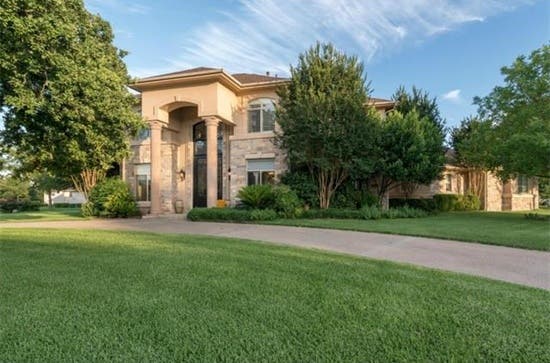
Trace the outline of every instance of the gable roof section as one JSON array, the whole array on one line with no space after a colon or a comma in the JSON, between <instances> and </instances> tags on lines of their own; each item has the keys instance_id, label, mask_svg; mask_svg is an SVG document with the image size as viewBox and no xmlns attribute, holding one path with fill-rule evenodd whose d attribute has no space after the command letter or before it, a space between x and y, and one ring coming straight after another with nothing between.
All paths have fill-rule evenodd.
<instances>
[{"instance_id":1,"label":"gable roof section","mask_svg":"<svg viewBox=\"0 0 550 363\"><path fill-rule=\"evenodd\" d=\"M285 78L280 78L276 76L275 77L266 75L262 75L249 73L237 73L231 75L242 84L258 83L263 82L282 81L286 81L289 79Z\"/></svg>"}]
</instances>

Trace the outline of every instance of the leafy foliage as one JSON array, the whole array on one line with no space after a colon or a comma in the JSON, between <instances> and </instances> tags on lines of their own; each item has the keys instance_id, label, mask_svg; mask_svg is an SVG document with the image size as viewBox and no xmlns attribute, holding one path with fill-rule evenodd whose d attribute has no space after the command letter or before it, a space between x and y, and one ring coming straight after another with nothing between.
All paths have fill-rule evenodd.
<instances>
[{"instance_id":1,"label":"leafy foliage","mask_svg":"<svg viewBox=\"0 0 550 363\"><path fill-rule=\"evenodd\" d=\"M274 187L273 186L273 191L274 199L272 208L277 212L279 216L286 218L294 218L300 216L303 211L303 204L294 191L290 187L283 185L279 185Z\"/></svg>"},{"instance_id":2,"label":"leafy foliage","mask_svg":"<svg viewBox=\"0 0 550 363\"><path fill-rule=\"evenodd\" d=\"M17 212L28 211L38 211L42 205L40 201L25 199L18 200L12 199L0 199L0 209L2 212L11 213L17 211Z\"/></svg>"},{"instance_id":3,"label":"leafy foliage","mask_svg":"<svg viewBox=\"0 0 550 363\"><path fill-rule=\"evenodd\" d=\"M444 145L444 136L440 127L425 117L421 119L417 111L413 110L405 114L395 111L390 112L385 120L379 122L376 142L371 152L375 167L375 177L378 195L381 200L388 190L402 183L429 184L440 176L445 164Z\"/></svg>"},{"instance_id":4,"label":"leafy foliage","mask_svg":"<svg viewBox=\"0 0 550 363\"><path fill-rule=\"evenodd\" d=\"M4 121L5 128L0 135L4 148L14 149L23 169L28 170L47 170L59 177L68 177L78 175L84 170L107 170L113 162L117 162L127 155L129 138L142 124L141 117L133 110L136 100L126 89L129 79L125 65L122 60L125 53L113 46L113 32L107 22L86 10L81 0L60 1L56 0L5 0L0 7L0 82L0 107L5 108Z\"/></svg>"},{"instance_id":5,"label":"leafy foliage","mask_svg":"<svg viewBox=\"0 0 550 363\"><path fill-rule=\"evenodd\" d=\"M307 170L298 170L294 169L288 171L281 176L281 183L290 187L297 195L304 205L309 206L319 206L318 188L314 180Z\"/></svg>"},{"instance_id":6,"label":"leafy foliage","mask_svg":"<svg viewBox=\"0 0 550 363\"><path fill-rule=\"evenodd\" d=\"M390 198L389 201L389 208L396 207L402 207L407 206L412 208L424 210L430 212L434 212L437 208L433 198L423 198L419 199L411 198Z\"/></svg>"},{"instance_id":7,"label":"leafy foliage","mask_svg":"<svg viewBox=\"0 0 550 363\"><path fill-rule=\"evenodd\" d=\"M278 218L278 214L274 210L268 209L246 209L224 208L193 208L187 213L187 218L192 221L230 221L235 222L258 221L273 220Z\"/></svg>"},{"instance_id":8,"label":"leafy foliage","mask_svg":"<svg viewBox=\"0 0 550 363\"><path fill-rule=\"evenodd\" d=\"M494 142L484 146L489 146L489 156L486 161L492 169L497 171L504 180L520 174L531 176L550 177L550 45L545 45L532 52L529 57L519 56L511 66L502 68L501 72L504 76L505 85L494 88L490 94L482 98L476 97L473 102L478 106L479 117L491 124L491 131Z\"/></svg>"},{"instance_id":9,"label":"leafy foliage","mask_svg":"<svg viewBox=\"0 0 550 363\"><path fill-rule=\"evenodd\" d=\"M244 187L238 192L237 196L244 205L252 209L265 209L273 206L274 201L275 197L273 191L272 186L268 184L253 185Z\"/></svg>"},{"instance_id":10,"label":"leafy foliage","mask_svg":"<svg viewBox=\"0 0 550 363\"><path fill-rule=\"evenodd\" d=\"M291 67L291 78L289 84L279 90L280 101L276 113L281 132L277 132L277 144L287 152L291 168L304 167L316 183L320 208L328 208L335 191L348 177L352 168L368 168L361 156L364 144L369 142L370 137L369 128L372 113L365 112L368 89L365 82L363 65L354 57L350 57L336 50L332 44L317 44L300 56L297 67Z\"/></svg>"},{"instance_id":11,"label":"leafy foliage","mask_svg":"<svg viewBox=\"0 0 550 363\"><path fill-rule=\"evenodd\" d=\"M438 210L443 212L454 211L468 211L479 210L481 205L480 200L476 195L468 193L464 195L454 194L436 194L434 197L434 201L436 205Z\"/></svg>"},{"instance_id":12,"label":"leafy foliage","mask_svg":"<svg viewBox=\"0 0 550 363\"><path fill-rule=\"evenodd\" d=\"M391 98L396 101L395 110L396 110L403 114L407 114L413 111L413 110L417 112L420 118L426 118L434 124L439 130L443 135L445 131L445 120L441 117L436 98L430 98L428 92L414 86L412 88L412 92L407 92L403 86L400 86Z\"/></svg>"},{"instance_id":13,"label":"leafy foliage","mask_svg":"<svg viewBox=\"0 0 550 363\"><path fill-rule=\"evenodd\" d=\"M140 214L133 196L127 184L123 181L117 178L108 178L99 183L91 190L88 202L82 205L82 214L85 216L96 216L112 218L125 218L139 215Z\"/></svg>"}]
</instances>

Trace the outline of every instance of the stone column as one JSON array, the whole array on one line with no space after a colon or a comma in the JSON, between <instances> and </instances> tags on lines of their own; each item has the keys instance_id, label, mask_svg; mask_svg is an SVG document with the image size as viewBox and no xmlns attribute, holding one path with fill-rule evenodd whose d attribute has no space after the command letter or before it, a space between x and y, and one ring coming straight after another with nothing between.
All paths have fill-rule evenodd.
<instances>
[{"instance_id":1,"label":"stone column","mask_svg":"<svg viewBox=\"0 0 550 363\"><path fill-rule=\"evenodd\" d=\"M215 117L209 117L205 119L207 143L207 207L215 207L217 199L217 178L218 180L217 171L217 158L218 154L217 149L217 134L219 119Z\"/></svg>"},{"instance_id":2,"label":"stone column","mask_svg":"<svg viewBox=\"0 0 550 363\"><path fill-rule=\"evenodd\" d=\"M150 194L151 205L150 214L157 215L161 213L161 184L162 180L161 169L161 156L162 138L161 140L162 125L160 121L154 120L149 122L151 130L150 141L151 139L150 154L150 159L151 165L150 169L151 175L151 196Z\"/></svg>"}]
</instances>

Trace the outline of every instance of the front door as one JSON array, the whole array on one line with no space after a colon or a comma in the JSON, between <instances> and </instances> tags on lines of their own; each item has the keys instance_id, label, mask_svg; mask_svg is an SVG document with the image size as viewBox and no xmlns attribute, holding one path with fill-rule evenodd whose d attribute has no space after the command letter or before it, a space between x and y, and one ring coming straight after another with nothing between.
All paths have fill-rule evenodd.
<instances>
[{"instance_id":1,"label":"front door","mask_svg":"<svg viewBox=\"0 0 550 363\"><path fill-rule=\"evenodd\" d=\"M206 148L206 127L204 122L201 122L194 125L193 130L194 152L193 175L193 207L207 207L207 181Z\"/></svg>"}]
</instances>

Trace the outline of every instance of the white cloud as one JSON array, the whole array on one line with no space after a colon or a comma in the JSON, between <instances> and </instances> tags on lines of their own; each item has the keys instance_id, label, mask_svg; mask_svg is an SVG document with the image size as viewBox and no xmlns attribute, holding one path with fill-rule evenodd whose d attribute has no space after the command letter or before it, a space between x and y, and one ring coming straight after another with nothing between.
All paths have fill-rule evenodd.
<instances>
[{"instance_id":1,"label":"white cloud","mask_svg":"<svg viewBox=\"0 0 550 363\"><path fill-rule=\"evenodd\" d=\"M202 24L194 31L182 35L181 55L169 61L174 69L199 66L224 67L231 71L287 73L289 63L295 63L297 56L316 41L330 41L349 52L353 52L366 62L382 54L396 51L402 46L424 40L432 36L452 30L468 22L482 21L487 17L516 7L529 0L516 2L493 0L478 1L474 0L395 0L391 1L377 0L240 0L240 6L225 14L225 21Z\"/></svg>"},{"instance_id":2,"label":"white cloud","mask_svg":"<svg viewBox=\"0 0 550 363\"><path fill-rule=\"evenodd\" d=\"M455 89L441 95L442 99L454 102L459 102L461 99L460 94L461 90L459 89Z\"/></svg>"}]
</instances>

